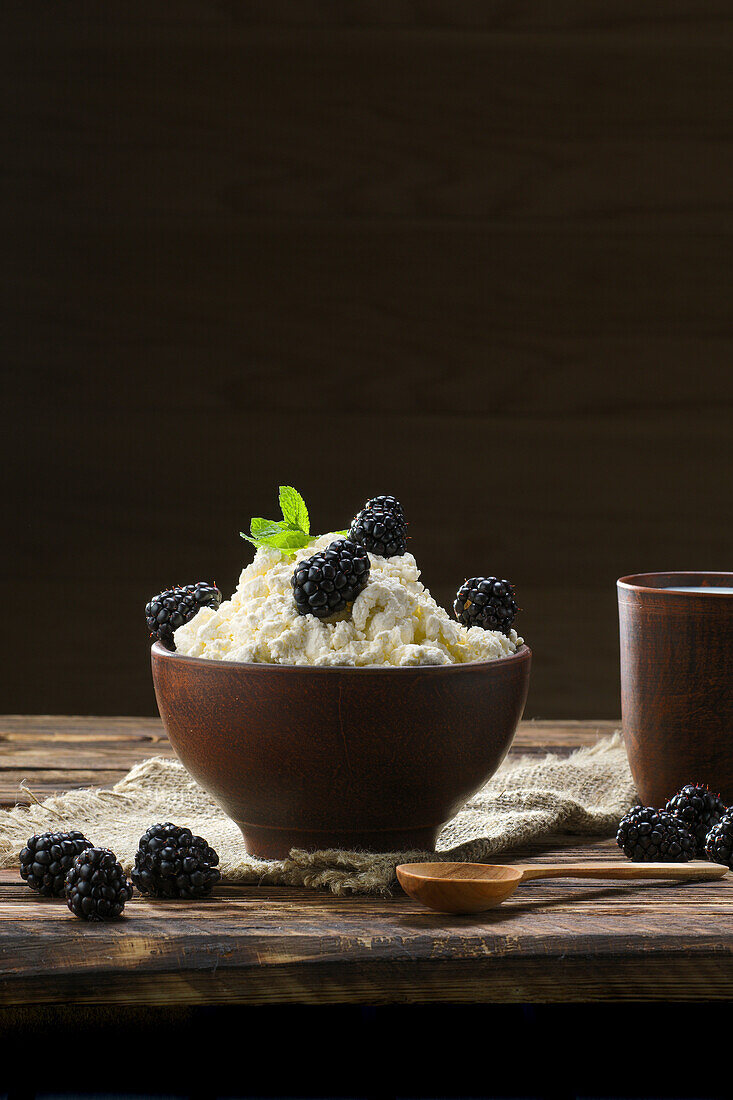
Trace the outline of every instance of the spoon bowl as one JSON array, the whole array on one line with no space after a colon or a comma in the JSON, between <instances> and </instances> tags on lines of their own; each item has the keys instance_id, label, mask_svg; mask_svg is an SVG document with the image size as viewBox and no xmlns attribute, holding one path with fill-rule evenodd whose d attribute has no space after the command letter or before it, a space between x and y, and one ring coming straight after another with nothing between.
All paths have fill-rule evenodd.
<instances>
[{"instance_id":1,"label":"spoon bowl","mask_svg":"<svg viewBox=\"0 0 733 1100\"><path fill-rule=\"evenodd\" d=\"M481 912L497 906L513 894L521 882L529 879L550 877L630 880L661 879L697 881L722 879L729 872L726 866L700 861L685 863L638 863L602 862L575 864L517 865L511 866L471 863L446 862L403 864L396 868L397 878L405 893L438 912L461 914Z\"/></svg>"}]
</instances>

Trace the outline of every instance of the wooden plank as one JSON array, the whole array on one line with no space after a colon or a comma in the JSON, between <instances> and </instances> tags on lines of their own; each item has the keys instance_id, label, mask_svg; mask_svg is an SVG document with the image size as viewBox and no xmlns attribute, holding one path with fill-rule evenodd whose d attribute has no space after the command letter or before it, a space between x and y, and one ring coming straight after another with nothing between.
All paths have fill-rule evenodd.
<instances>
[{"instance_id":1,"label":"wooden plank","mask_svg":"<svg viewBox=\"0 0 733 1100\"><path fill-rule=\"evenodd\" d=\"M0 806L27 805L35 798L41 799L65 790L88 786L111 786L125 775L133 764L154 755L174 756L159 719L114 717L101 719L67 716L35 716L7 715L0 717ZM33 795L20 788L23 783Z\"/></svg>"},{"instance_id":2,"label":"wooden plank","mask_svg":"<svg viewBox=\"0 0 733 1100\"><path fill-rule=\"evenodd\" d=\"M728 933L731 887L681 888L652 886L641 892L627 887L565 888L555 882L528 884L528 900L479 917L451 918L429 913L408 899L337 898L282 888L229 887L226 898L205 904L152 902L136 898L127 907L128 919L115 926L87 926L71 917L62 901L5 900L6 893L22 894L25 887L6 885L1 900L0 1003L47 1003L71 998L77 1003L327 1003L335 1001L558 1001L608 999L724 998L733 989L733 943Z\"/></svg>"},{"instance_id":3,"label":"wooden plank","mask_svg":"<svg viewBox=\"0 0 733 1100\"><path fill-rule=\"evenodd\" d=\"M50 746L46 739L40 740L19 737L10 745L0 743L0 768L8 761L12 761L12 768L26 769L29 773L47 771L51 760L55 771L102 768L108 770L130 767L135 761L156 755L170 756L174 753L167 740L138 739L116 742L89 737L85 744L78 739L70 743L54 740Z\"/></svg>"},{"instance_id":4,"label":"wooden plank","mask_svg":"<svg viewBox=\"0 0 733 1100\"><path fill-rule=\"evenodd\" d=\"M60 741L89 740L93 734L95 740L146 740L155 741L165 737L160 718L108 716L97 718L90 716L46 715L27 715L9 714L0 716L0 748L4 742L12 742L16 737L25 738L31 736L38 740Z\"/></svg>"},{"instance_id":5,"label":"wooden plank","mask_svg":"<svg viewBox=\"0 0 733 1100\"><path fill-rule=\"evenodd\" d=\"M370 920L388 915L398 922L404 939L452 926L459 944L463 936L509 928L522 913L531 918L526 929L528 943L542 930L555 934L564 927L569 912L577 918L578 935L606 934L610 926L621 935L634 930L643 913L645 928L660 941L681 935L691 936L685 925L692 911L698 914L704 935L721 930L733 904L733 886L730 881L680 884L647 882L637 885L552 880L522 884L521 891L495 912L469 917L452 917L430 913L396 889L395 897L353 896L347 899L322 891L283 886L217 885L211 900L182 902L151 899L136 894L126 908L126 926L134 931L131 921L150 920L158 923L161 933L174 924L192 930L212 921L219 929L234 921L239 929L267 920L266 936L282 932L281 920L289 919L294 934L313 927L316 920L323 931L362 927ZM71 919L63 900L42 898L30 891L15 869L0 871L0 899L3 919L37 921L40 935L45 923ZM570 862L576 859L599 858L591 845L558 858L535 852L535 862ZM86 926L77 921L66 930L83 936ZM513 853L500 862L517 862L521 858ZM711 926L708 919L720 917L720 927ZM656 950L656 944L648 944L647 950ZM402 922L410 920L409 930ZM606 859L614 854L605 850Z\"/></svg>"},{"instance_id":6,"label":"wooden plank","mask_svg":"<svg viewBox=\"0 0 733 1100\"><path fill-rule=\"evenodd\" d=\"M124 744L138 741L165 744L167 740L160 718L146 717L37 715L0 715L0 752L15 753L27 742L49 742L53 744L54 760L58 744L79 742L80 752L94 743L105 742ZM532 719L520 722L514 746L543 745L550 752L555 744L579 747L602 735L606 735L618 728L618 723L608 719L590 720L548 720Z\"/></svg>"},{"instance_id":7,"label":"wooden plank","mask_svg":"<svg viewBox=\"0 0 733 1100\"><path fill-rule=\"evenodd\" d=\"M62 899L41 899L30 891L13 868L0 873L0 1005L80 1004L146 1005L334 1003L487 1002L690 999L715 1000L733 996L733 940L729 932L733 901L733 878L706 884L603 884L534 880L499 909L478 916L452 918L429 912L399 892L393 897L337 897L329 893L284 887L220 885L208 902L176 903L133 896L123 921L114 925L87 925L72 917ZM72 760L83 761L94 781L111 781L110 756L124 768L125 743L132 758L151 747L167 749L158 720L10 716L0 719L0 784L16 774L23 754L37 762L34 780L61 787L79 778ZM523 722L515 744L515 752L568 751L614 729L613 722ZM560 837L506 854L499 862L578 860L619 856L612 838ZM47 767L41 767L42 752L48 753Z\"/></svg>"},{"instance_id":8,"label":"wooden plank","mask_svg":"<svg viewBox=\"0 0 733 1100\"><path fill-rule=\"evenodd\" d=\"M92 987L81 972L54 975L53 982L26 977L15 985L6 984L0 994L6 1004L44 1004L73 1002L78 1005L315 1004L488 1003L563 1003L605 1001L728 1001L733 991L733 966L716 956L687 958L679 954L647 961L643 966L619 957L567 960L562 956L548 962L547 970L540 970L534 959L472 960L468 963L432 961L417 970L409 961L376 962L366 970L356 967L345 970L343 963L287 964L272 969L256 966L241 972L212 965L209 970L174 970L156 975L111 971L104 983ZM566 979L559 983L554 976L560 969Z\"/></svg>"}]
</instances>

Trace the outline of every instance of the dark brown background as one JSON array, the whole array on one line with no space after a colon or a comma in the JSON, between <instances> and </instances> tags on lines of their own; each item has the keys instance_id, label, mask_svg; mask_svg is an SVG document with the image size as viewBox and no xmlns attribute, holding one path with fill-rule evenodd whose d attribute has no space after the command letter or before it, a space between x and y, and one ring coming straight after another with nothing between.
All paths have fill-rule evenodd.
<instances>
[{"instance_id":1,"label":"dark brown background","mask_svg":"<svg viewBox=\"0 0 733 1100\"><path fill-rule=\"evenodd\" d=\"M393 491L404 501L425 581L445 604L466 574L497 572L516 581L524 610L518 623L536 652L529 715L611 717L619 714L615 578L632 570L730 568L733 321L730 278L733 219L733 12L728 2L399 2L170 2L65 4L5 0L1 66L5 130L1 204L5 263L2 357L7 403L3 559L3 711L153 712L142 607L147 597L170 583L213 577L228 595L250 553L237 534L253 514L272 514L279 481L303 490L319 531L343 526L366 495Z\"/></svg>"}]
</instances>

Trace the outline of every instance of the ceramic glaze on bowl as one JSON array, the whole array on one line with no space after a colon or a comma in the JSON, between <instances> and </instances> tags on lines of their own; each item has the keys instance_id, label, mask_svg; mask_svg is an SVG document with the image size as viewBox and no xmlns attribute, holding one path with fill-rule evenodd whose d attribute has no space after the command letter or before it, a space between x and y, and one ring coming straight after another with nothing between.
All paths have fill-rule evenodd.
<instances>
[{"instance_id":1,"label":"ceramic glaze on bowl","mask_svg":"<svg viewBox=\"0 0 733 1100\"><path fill-rule=\"evenodd\" d=\"M490 661L427 667L311 667L239 663L187 657L167 650L157 642L152 648L152 668L158 706L168 737L186 769L240 827L249 853L265 858L284 858L293 847L309 849L336 848L387 851L433 850L439 830L494 773L509 749L525 705L532 652L524 645L513 655Z\"/></svg>"}]
</instances>

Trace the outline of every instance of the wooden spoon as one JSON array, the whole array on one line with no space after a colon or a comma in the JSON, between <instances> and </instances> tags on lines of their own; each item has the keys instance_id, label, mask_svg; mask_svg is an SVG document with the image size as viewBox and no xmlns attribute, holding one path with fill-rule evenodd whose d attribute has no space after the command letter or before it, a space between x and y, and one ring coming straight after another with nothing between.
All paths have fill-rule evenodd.
<instances>
[{"instance_id":1,"label":"wooden spoon","mask_svg":"<svg viewBox=\"0 0 733 1100\"><path fill-rule=\"evenodd\" d=\"M430 908L444 913L465 913L480 912L499 905L514 892L522 881L535 878L578 878L635 880L644 879L698 880L719 879L727 875L728 867L702 861L693 861L686 863L646 863L598 862L592 863L502 866L486 864L445 862L404 864L396 868L397 877L405 892Z\"/></svg>"}]
</instances>

